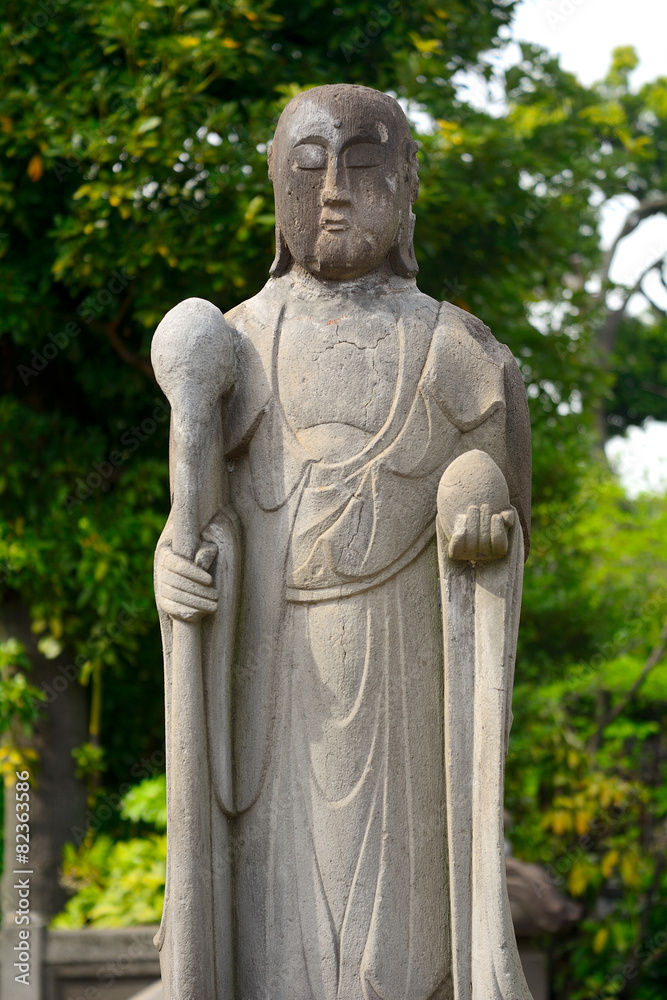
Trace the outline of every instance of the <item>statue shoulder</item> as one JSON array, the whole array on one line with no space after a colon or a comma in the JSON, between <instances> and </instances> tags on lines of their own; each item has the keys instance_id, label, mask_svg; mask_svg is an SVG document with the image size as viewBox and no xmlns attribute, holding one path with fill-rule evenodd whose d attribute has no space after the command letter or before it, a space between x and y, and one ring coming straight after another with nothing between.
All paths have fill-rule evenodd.
<instances>
[{"instance_id":1,"label":"statue shoulder","mask_svg":"<svg viewBox=\"0 0 667 1000\"><path fill-rule=\"evenodd\" d=\"M525 403L525 390L522 375L516 360L508 347L496 339L488 326L480 319L448 302L441 302L433 338L433 352L439 379L460 381L466 385L468 390L476 385L483 392L486 382L498 383L498 372L502 369L505 401L509 406L508 394L514 406L521 398Z\"/></svg>"},{"instance_id":2,"label":"statue shoulder","mask_svg":"<svg viewBox=\"0 0 667 1000\"><path fill-rule=\"evenodd\" d=\"M477 426L493 413L504 406L504 368L513 356L493 336L488 328L479 319L444 301L439 306L422 386L430 393L447 416L462 431L467 431Z\"/></svg>"},{"instance_id":3,"label":"statue shoulder","mask_svg":"<svg viewBox=\"0 0 667 1000\"><path fill-rule=\"evenodd\" d=\"M261 350L262 342L272 337L274 325L271 321L273 312L279 312L281 302L276 305L276 298L275 289L271 287L277 283L272 279L257 293L250 298L240 303L225 313L225 320L232 329L235 335L237 350L242 350L252 343L256 350ZM270 308L275 304L275 309Z\"/></svg>"},{"instance_id":4,"label":"statue shoulder","mask_svg":"<svg viewBox=\"0 0 667 1000\"><path fill-rule=\"evenodd\" d=\"M256 295L234 307L225 314L225 319L232 330L234 339L237 378L234 386L225 399L223 409L226 451L230 455L243 449L252 435L269 401L271 394L271 370L274 335L284 301L280 293L279 280L271 279Z\"/></svg>"},{"instance_id":5,"label":"statue shoulder","mask_svg":"<svg viewBox=\"0 0 667 1000\"><path fill-rule=\"evenodd\" d=\"M502 419L505 459L501 464L507 480L512 502L518 510L524 533L526 556L529 550L531 478L531 434L527 397L521 372L512 352L495 338L488 326L475 316L447 302L440 303L425 380L425 384L447 416L461 431L466 432L479 426L490 416L499 411L497 419Z\"/></svg>"},{"instance_id":6,"label":"statue shoulder","mask_svg":"<svg viewBox=\"0 0 667 1000\"><path fill-rule=\"evenodd\" d=\"M490 365L501 366L510 363L515 364L511 351L496 339L488 326L476 316L446 301L439 303L438 321L434 333L442 342L444 351L448 349L460 354L462 349Z\"/></svg>"},{"instance_id":7,"label":"statue shoulder","mask_svg":"<svg viewBox=\"0 0 667 1000\"><path fill-rule=\"evenodd\" d=\"M501 442L496 458L507 480L512 502L517 509L523 530L527 557L530 541L531 454L528 402L521 372L510 349L496 340L488 326L475 316L447 302L441 302L439 309L423 384L452 423L463 433L473 431L491 417L498 426Z\"/></svg>"}]
</instances>

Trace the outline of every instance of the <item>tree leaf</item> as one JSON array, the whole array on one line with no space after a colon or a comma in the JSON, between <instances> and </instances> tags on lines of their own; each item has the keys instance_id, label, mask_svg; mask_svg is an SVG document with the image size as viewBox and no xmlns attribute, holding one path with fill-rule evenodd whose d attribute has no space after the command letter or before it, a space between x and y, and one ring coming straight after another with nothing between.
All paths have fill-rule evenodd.
<instances>
[{"instance_id":1,"label":"tree leaf","mask_svg":"<svg viewBox=\"0 0 667 1000\"><path fill-rule=\"evenodd\" d=\"M140 123L136 131L139 136L157 128L161 123L163 119L159 116L151 116Z\"/></svg>"}]
</instances>

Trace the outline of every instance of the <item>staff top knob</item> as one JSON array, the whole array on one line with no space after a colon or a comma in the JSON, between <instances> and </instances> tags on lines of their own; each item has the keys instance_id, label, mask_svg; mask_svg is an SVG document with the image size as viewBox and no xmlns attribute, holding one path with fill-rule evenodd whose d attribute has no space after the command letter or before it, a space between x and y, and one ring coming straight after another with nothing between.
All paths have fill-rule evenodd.
<instances>
[{"instance_id":1,"label":"staff top knob","mask_svg":"<svg viewBox=\"0 0 667 1000\"><path fill-rule=\"evenodd\" d=\"M212 303L204 299L193 297L183 301L167 312L157 328L152 340L151 357L156 379L174 410L186 409L205 418L234 382L235 372L233 335L220 310Z\"/></svg>"}]
</instances>

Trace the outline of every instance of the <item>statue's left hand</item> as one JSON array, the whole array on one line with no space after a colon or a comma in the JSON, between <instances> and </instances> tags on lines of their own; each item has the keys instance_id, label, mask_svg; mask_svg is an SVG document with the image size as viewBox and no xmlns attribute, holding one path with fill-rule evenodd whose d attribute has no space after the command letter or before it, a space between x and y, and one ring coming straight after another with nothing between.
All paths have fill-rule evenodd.
<instances>
[{"instance_id":1,"label":"statue's left hand","mask_svg":"<svg viewBox=\"0 0 667 1000\"><path fill-rule=\"evenodd\" d=\"M158 607L172 618L189 622L196 622L204 616L213 613L217 610L218 592L214 584L213 576L208 571L217 553L217 547L214 543L203 541L194 561L192 561L174 553L170 543L164 544L159 548L156 563L156 573L155 588Z\"/></svg>"},{"instance_id":2,"label":"statue's left hand","mask_svg":"<svg viewBox=\"0 0 667 1000\"><path fill-rule=\"evenodd\" d=\"M456 519L452 536L449 543L448 554L451 559L475 562L479 560L485 561L501 558L507 554L509 543L508 532L514 523L515 515L511 508L498 513L492 513L489 503L479 505L469 505L466 514L460 514Z\"/></svg>"}]
</instances>

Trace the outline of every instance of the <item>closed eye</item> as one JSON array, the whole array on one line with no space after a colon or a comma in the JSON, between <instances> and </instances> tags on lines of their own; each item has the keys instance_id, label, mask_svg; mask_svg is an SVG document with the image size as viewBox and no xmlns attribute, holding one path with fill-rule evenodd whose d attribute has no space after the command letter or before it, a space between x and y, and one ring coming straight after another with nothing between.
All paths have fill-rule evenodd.
<instances>
[{"instance_id":1,"label":"closed eye","mask_svg":"<svg viewBox=\"0 0 667 1000\"><path fill-rule=\"evenodd\" d=\"M360 142L348 147L344 153L346 168L367 168L382 165L385 161L385 148L377 143L367 142Z\"/></svg>"},{"instance_id":2,"label":"closed eye","mask_svg":"<svg viewBox=\"0 0 667 1000\"><path fill-rule=\"evenodd\" d=\"M326 169L327 163L327 151L323 146L313 143L302 143L294 148L293 153L295 165L300 169L309 170L315 170Z\"/></svg>"}]
</instances>

